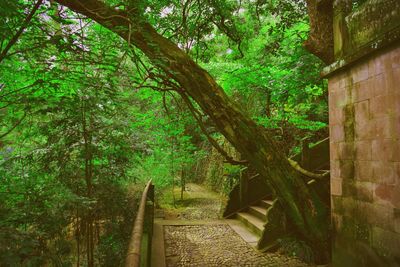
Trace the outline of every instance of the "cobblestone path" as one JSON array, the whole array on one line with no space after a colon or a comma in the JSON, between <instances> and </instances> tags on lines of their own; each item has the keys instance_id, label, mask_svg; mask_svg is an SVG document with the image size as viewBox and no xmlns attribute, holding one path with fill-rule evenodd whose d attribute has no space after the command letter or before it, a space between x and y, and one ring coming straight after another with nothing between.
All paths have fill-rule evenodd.
<instances>
[{"instance_id":1,"label":"cobblestone path","mask_svg":"<svg viewBox=\"0 0 400 267\"><path fill-rule=\"evenodd\" d=\"M214 225L181 225L175 226L169 225L164 227L165 251L166 263L168 267L182 267L186 266L209 267L217 266L236 267L247 266L280 267L306 267L307 265L295 259L278 254L272 253L267 254L258 252L247 243L226 224L218 224Z\"/></svg>"},{"instance_id":2,"label":"cobblestone path","mask_svg":"<svg viewBox=\"0 0 400 267\"><path fill-rule=\"evenodd\" d=\"M177 200L178 209L173 211L177 216L171 219L175 222L170 224L164 222L162 230L164 235L163 242L163 248L166 266L171 267L183 267L187 266L200 267L212 267L216 266L227 267L307 267L310 266L297 260L277 253L262 253L256 250L231 228L229 224L222 221L215 222L221 218L221 210L224 206L224 199L216 193L211 192L202 186L193 183L187 184L185 194L183 200ZM196 224L186 222L198 221ZM214 221L210 225L209 221Z\"/></svg>"}]
</instances>

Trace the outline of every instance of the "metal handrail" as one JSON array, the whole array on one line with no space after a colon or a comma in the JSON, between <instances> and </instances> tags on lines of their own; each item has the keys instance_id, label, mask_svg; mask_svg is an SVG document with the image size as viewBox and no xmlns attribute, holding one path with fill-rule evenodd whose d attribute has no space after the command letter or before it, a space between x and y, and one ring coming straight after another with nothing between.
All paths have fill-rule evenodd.
<instances>
[{"instance_id":1,"label":"metal handrail","mask_svg":"<svg viewBox=\"0 0 400 267\"><path fill-rule=\"evenodd\" d=\"M125 267L139 267L141 260L141 249L143 232L145 219L146 204L150 188L152 188L152 179L147 184L143 192L137 215L135 220L129 245L125 263Z\"/></svg>"}]
</instances>

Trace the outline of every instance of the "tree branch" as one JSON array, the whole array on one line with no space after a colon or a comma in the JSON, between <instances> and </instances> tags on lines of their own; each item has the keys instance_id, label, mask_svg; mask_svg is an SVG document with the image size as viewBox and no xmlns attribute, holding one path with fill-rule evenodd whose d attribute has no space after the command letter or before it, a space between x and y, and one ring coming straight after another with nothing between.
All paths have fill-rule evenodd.
<instances>
[{"instance_id":1,"label":"tree branch","mask_svg":"<svg viewBox=\"0 0 400 267\"><path fill-rule=\"evenodd\" d=\"M333 0L306 0L310 24L310 31L308 39L304 43L304 47L309 51L318 57L327 64L331 64L334 60L333 41Z\"/></svg>"},{"instance_id":2,"label":"tree branch","mask_svg":"<svg viewBox=\"0 0 400 267\"><path fill-rule=\"evenodd\" d=\"M34 83L33 83L24 87L17 89L11 92L8 92L2 95L0 95L0 99L4 98L9 95L14 94L23 90L30 88L39 84L41 84L45 82L41 79L36 80Z\"/></svg>"},{"instance_id":3,"label":"tree branch","mask_svg":"<svg viewBox=\"0 0 400 267\"><path fill-rule=\"evenodd\" d=\"M217 141L212 138L208 133L203 123L199 117L193 105L188 97L185 93L181 93L181 95L183 99L187 105L190 111L200 127L202 131L207 138L208 140L215 149L225 158L227 163L234 165L244 165L249 162L247 161L238 161L229 156L227 152L219 145Z\"/></svg>"},{"instance_id":4,"label":"tree branch","mask_svg":"<svg viewBox=\"0 0 400 267\"><path fill-rule=\"evenodd\" d=\"M306 170L299 165L299 163L289 158L288 159L289 164L295 169L295 170L308 177L313 178L319 179L324 178L328 176L330 172L328 171L324 173L320 174L314 173L307 170Z\"/></svg>"},{"instance_id":5,"label":"tree branch","mask_svg":"<svg viewBox=\"0 0 400 267\"><path fill-rule=\"evenodd\" d=\"M12 38L0 55L0 64L6 56L11 47L16 43L23 32L27 27L34 15L40 6L42 4L43 0L38 0L34 6L31 11L25 19L22 25L15 35Z\"/></svg>"},{"instance_id":6,"label":"tree branch","mask_svg":"<svg viewBox=\"0 0 400 267\"><path fill-rule=\"evenodd\" d=\"M12 127L6 132L5 133L0 135L0 139L4 138L6 136L10 133L23 121L26 116L26 112L25 112L21 119Z\"/></svg>"}]
</instances>

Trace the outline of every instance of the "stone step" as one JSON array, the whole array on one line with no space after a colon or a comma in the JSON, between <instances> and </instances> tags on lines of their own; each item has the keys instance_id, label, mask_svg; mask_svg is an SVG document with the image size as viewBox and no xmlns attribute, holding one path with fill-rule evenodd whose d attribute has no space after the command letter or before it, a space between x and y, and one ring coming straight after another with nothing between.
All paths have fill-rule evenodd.
<instances>
[{"instance_id":1,"label":"stone step","mask_svg":"<svg viewBox=\"0 0 400 267\"><path fill-rule=\"evenodd\" d=\"M272 206L273 202L273 200L269 200L263 199L264 200L260 200L257 204L257 205L267 209L271 206Z\"/></svg>"},{"instance_id":2,"label":"stone step","mask_svg":"<svg viewBox=\"0 0 400 267\"><path fill-rule=\"evenodd\" d=\"M257 217L263 221L264 222L265 222L267 218L266 213L267 215L267 208L260 206L249 206L248 208L248 212L253 215Z\"/></svg>"},{"instance_id":3,"label":"stone step","mask_svg":"<svg viewBox=\"0 0 400 267\"><path fill-rule=\"evenodd\" d=\"M247 212L238 212L237 214L237 218L243 223L253 232L259 236L261 236L262 232L264 228L264 222L259 218Z\"/></svg>"}]
</instances>

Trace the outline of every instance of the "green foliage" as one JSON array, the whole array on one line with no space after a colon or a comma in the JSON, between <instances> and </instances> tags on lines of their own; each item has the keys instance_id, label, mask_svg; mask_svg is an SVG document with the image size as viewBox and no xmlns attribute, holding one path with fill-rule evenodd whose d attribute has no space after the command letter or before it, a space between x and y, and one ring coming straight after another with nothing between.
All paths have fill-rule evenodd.
<instances>
[{"instance_id":1,"label":"green foliage","mask_svg":"<svg viewBox=\"0 0 400 267\"><path fill-rule=\"evenodd\" d=\"M287 143L288 147L295 145L305 136L317 136L316 139L325 134L327 127L327 103L326 84L319 78L320 61L306 51L302 46L308 32L308 26L300 15L295 21L292 17L282 29L282 20L286 18L266 16L257 21L251 19L252 10L249 8L242 11L243 20L241 26L247 29L257 29L257 31L251 31L242 49L244 54L243 58L237 58L237 49L229 45L226 37L217 35L212 41L217 49L213 57L207 63L203 63L203 67L213 74L226 92L237 101L240 106L262 126L271 129L280 129L279 136L283 136Z\"/></svg>"},{"instance_id":2,"label":"green foliage","mask_svg":"<svg viewBox=\"0 0 400 267\"><path fill-rule=\"evenodd\" d=\"M154 68L142 53L124 43L120 38L103 27L53 3L46 2L0 65L0 266L36 266L43 265L66 266L77 265L79 244L79 261L87 265L85 241L90 223L98 231L95 240L96 265L121 267L139 195L144 183L152 178L157 190L184 183L184 179L196 180L193 174L208 171L210 175L207 181L214 189L228 193L237 180L239 168L226 165L223 172L221 157L211 157L212 163L199 170L199 162L206 161L210 150L205 137L179 95L172 90L174 83L166 73ZM277 140L285 140L289 149L297 145L299 140L307 136L317 136L325 134L327 120L326 85L319 78L320 62L301 47L308 31L303 1L185 1L118 1L110 0L106 3L128 11L133 7L162 34L176 43L213 75L226 92L261 126L275 133ZM33 2L28 0L14 1L6 0L0 2L0 50L1 52L20 26ZM201 114L200 118L209 134L218 139L215 127L206 115Z\"/></svg>"},{"instance_id":3,"label":"green foliage","mask_svg":"<svg viewBox=\"0 0 400 267\"><path fill-rule=\"evenodd\" d=\"M231 165L225 164L224 168L224 172L226 179L223 184L222 193L223 193L228 196L231 191L235 185L239 183L240 178L241 168L243 166Z\"/></svg>"}]
</instances>

